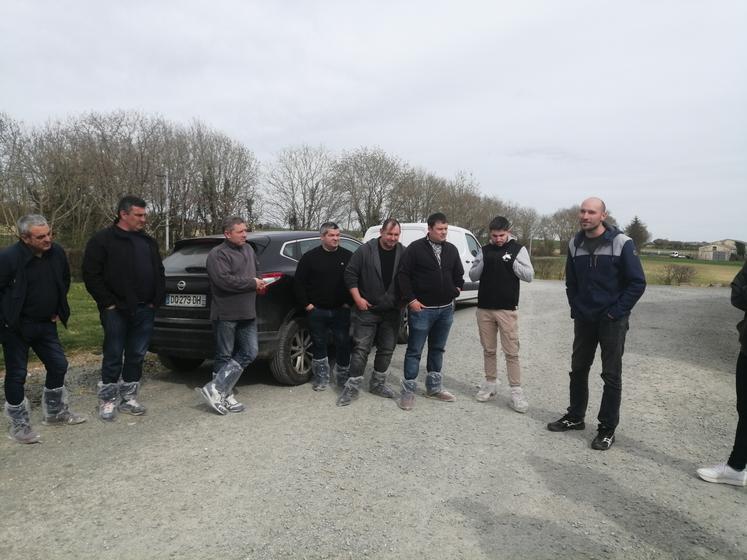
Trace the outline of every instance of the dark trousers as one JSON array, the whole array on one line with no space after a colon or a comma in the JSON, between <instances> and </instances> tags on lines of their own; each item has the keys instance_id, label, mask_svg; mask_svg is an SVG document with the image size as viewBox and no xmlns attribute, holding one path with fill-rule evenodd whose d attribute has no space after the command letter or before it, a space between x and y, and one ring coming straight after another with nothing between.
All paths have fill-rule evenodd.
<instances>
[{"instance_id":1,"label":"dark trousers","mask_svg":"<svg viewBox=\"0 0 747 560\"><path fill-rule=\"evenodd\" d=\"M46 322L23 322L19 331L6 329L3 334L3 348L6 370L4 385L5 397L7 402L12 405L17 405L24 401L24 387L27 375L28 352L31 347L46 368L45 388L54 389L63 386L68 365L57 331L57 323L50 321Z\"/></svg>"},{"instance_id":2,"label":"dark trousers","mask_svg":"<svg viewBox=\"0 0 747 560\"><path fill-rule=\"evenodd\" d=\"M143 363L153 331L155 309L145 304L140 304L134 314L116 309L105 309L100 312L100 318L104 331L103 354L101 373L103 384L117 383L121 377L124 382L139 382L142 376Z\"/></svg>"},{"instance_id":3,"label":"dark trousers","mask_svg":"<svg viewBox=\"0 0 747 560\"><path fill-rule=\"evenodd\" d=\"M351 344L350 339L350 309L344 307L333 309L322 309L314 307L307 316L312 342L312 351L313 359L320 360L327 357L327 345L330 331L332 332L336 354L335 359L338 366L347 367L350 363Z\"/></svg>"},{"instance_id":4,"label":"dark trousers","mask_svg":"<svg viewBox=\"0 0 747 560\"><path fill-rule=\"evenodd\" d=\"M747 357L744 353L740 352L737 362L736 371L736 386L737 402L738 422L736 431L734 447L728 461L729 466L737 470L743 470L747 465Z\"/></svg>"},{"instance_id":5,"label":"dark trousers","mask_svg":"<svg viewBox=\"0 0 747 560\"><path fill-rule=\"evenodd\" d=\"M355 309L351 313L353 348L350 363L350 377L363 376L364 372L372 346L376 343L376 352L374 360L374 370L383 373L388 370L396 344L401 322L401 311L397 309L382 312L362 311Z\"/></svg>"},{"instance_id":6,"label":"dark trousers","mask_svg":"<svg viewBox=\"0 0 747 560\"><path fill-rule=\"evenodd\" d=\"M614 430L618 426L622 387L622 358L624 351L625 338L629 327L627 316L614 321L605 317L596 322L574 321L574 337L570 381L570 405L568 409L568 415L575 419L580 420L584 418L588 404L588 375L594 360L597 344L601 348L602 370L601 376L604 383L602 400L598 416L599 423L607 428Z\"/></svg>"}]
</instances>

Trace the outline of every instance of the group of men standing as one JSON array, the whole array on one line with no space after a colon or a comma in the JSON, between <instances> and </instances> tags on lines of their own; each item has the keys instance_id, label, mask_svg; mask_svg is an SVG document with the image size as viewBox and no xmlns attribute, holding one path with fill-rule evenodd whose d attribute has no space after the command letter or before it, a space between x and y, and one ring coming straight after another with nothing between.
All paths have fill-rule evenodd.
<instances>
[{"instance_id":1,"label":"group of men standing","mask_svg":"<svg viewBox=\"0 0 747 560\"><path fill-rule=\"evenodd\" d=\"M24 389L27 373L28 353L31 348L46 367L46 375L42 397L43 424L75 425L86 421L86 417L70 410L64 381L68 365L57 331L58 321L66 326L70 313L67 296L70 285L70 269L64 249L52 241L52 232L46 218L32 213L17 221L18 242L0 252L0 334L5 360L5 412L10 421L9 437L21 443L36 443L41 439L31 426L29 415L30 408ZM87 243L82 266L85 286L97 304L104 335L98 414L102 420L114 420L118 411L141 416L146 408L137 400L145 355L153 328L155 309L165 297L165 278L157 243L144 232L146 221L146 203L141 198L126 196L119 201L116 218L112 225L96 233Z\"/></svg>"},{"instance_id":2,"label":"group of men standing","mask_svg":"<svg viewBox=\"0 0 747 560\"><path fill-rule=\"evenodd\" d=\"M448 223L445 214L435 212L427 220L427 234L404 248L399 241L402 226L392 217L383 223L378 237L364 244L355 254L340 246L340 227L329 221L320 227L321 243L300 258L295 277L295 293L299 306L305 311L312 341L312 389L326 390L332 375L339 390L337 406L349 405L360 393L369 353L377 346L368 391L384 398L397 398L397 393L385 383L406 307L409 332L397 405L404 410L414 409L421 355L427 342L425 396L444 402L455 402L455 396L443 388L443 357L454 314L454 303L464 284L464 271L458 249L447 241ZM645 278L633 241L608 223L604 201L589 197L579 208L580 231L569 243L566 262L566 289L575 330L570 375L570 404L565 415L546 426L551 431L583 430L588 401L588 376L597 348L601 347L603 392L593 449L607 450L614 444L621 399L622 357L630 312L645 290ZM40 438L30 425L28 401L24 393L29 348L34 350L47 369L41 404L44 424L79 424L87 418L70 410L64 380L68 364L57 334L57 322L66 324L70 314L67 298L70 281L69 265L63 249L53 242L49 223L40 215L26 215L17 222L19 242L0 252L0 334L6 363L5 412L11 423L9 435L19 443L36 443ZM114 224L96 233L86 245L82 268L85 285L98 306L104 336L98 414L102 420L113 421L119 411L140 416L146 409L138 400L144 357L152 334L155 310L165 296L165 278L157 243L145 233L146 202L129 195L120 200ZM246 241L247 225L241 217L223 220L224 243L212 249L207 258L216 351L212 380L197 392L219 414L244 411L232 390L245 367L257 357L256 295L266 288L255 253ZM485 378L474 398L482 403L497 396L497 345L499 340L505 357L512 409L524 413L529 406L522 387L519 357L518 312L520 281L532 282L533 270L527 250L514 239L508 219L498 216L489 225L489 241L475 257L468 276L480 282L476 317L483 353ZM733 452L728 463L697 471L707 481L746 485L744 418L740 418ZM744 414L746 363L741 353L737 369L740 416ZM745 310L745 266L733 286L733 302ZM335 357L332 371L327 350L330 338L334 341Z\"/></svg>"}]
</instances>

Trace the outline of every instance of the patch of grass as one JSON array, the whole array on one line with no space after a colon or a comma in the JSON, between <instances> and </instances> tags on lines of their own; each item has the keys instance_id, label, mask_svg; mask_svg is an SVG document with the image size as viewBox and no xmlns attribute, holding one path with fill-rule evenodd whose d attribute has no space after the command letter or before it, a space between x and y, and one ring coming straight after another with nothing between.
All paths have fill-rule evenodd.
<instances>
[{"instance_id":1,"label":"patch of grass","mask_svg":"<svg viewBox=\"0 0 747 560\"><path fill-rule=\"evenodd\" d=\"M67 355L78 352L100 351L103 339L103 332L100 324L97 306L81 282L73 282L68 297L71 313L67 329L60 325L58 330L63 347ZM0 355L0 369L4 375L4 355ZM31 350L30 355L30 361L39 361Z\"/></svg>"},{"instance_id":2,"label":"patch of grass","mask_svg":"<svg viewBox=\"0 0 747 560\"><path fill-rule=\"evenodd\" d=\"M744 263L736 261L725 262L642 256L641 260L648 284L654 285L664 283L663 280L666 276L665 266L686 266L691 267L696 271L690 282L691 285L705 286L714 285L729 285ZM532 261L535 267L535 271L537 279L564 279L565 257L534 257Z\"/></svg>"}]
</instances>

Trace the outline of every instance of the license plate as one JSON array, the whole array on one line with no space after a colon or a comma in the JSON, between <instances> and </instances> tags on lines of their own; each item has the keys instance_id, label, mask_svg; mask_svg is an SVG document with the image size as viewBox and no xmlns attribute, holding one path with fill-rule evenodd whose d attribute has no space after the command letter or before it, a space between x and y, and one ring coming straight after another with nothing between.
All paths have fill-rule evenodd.
<instances>
[{"instance_id":1,"label":"license plate","mask_svg":"<svg viewBox=\"0 0 747 560\"><path fill-rule=\"evenodd\" d=\"M207 298L205 294L166 294L165 306L194 307L206 307L206 302Z\"/></svg>"}]
</instances>

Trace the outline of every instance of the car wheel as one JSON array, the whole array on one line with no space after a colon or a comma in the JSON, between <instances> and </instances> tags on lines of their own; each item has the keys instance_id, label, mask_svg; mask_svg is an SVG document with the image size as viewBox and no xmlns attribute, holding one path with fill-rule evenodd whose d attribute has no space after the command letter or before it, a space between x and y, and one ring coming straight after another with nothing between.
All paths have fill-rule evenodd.
<instances>
[{"instance_id":1,"label":"car wheel","mask_svg":"<svg viewBox=\"0 0 747 560\"><path fill-rule=\"evenodd\" d=\"M298 385L308 382L311 376L311 365L312 361L311 346L311 337L304 318L296 317L282 325L278 333L278 348L270 363L270 367L273 375L278 382L287 385Z\"/></svg>"},{"instance_id":2,"label":"car wheel","mask_svg":"<svg viewBox=\"0 0 747 560\"><path fill-rule=\"evenodd\" d=\"M162 365L163 365L170 370L178 372L185 372L194 370L201 366L204 360L199 358L186 358L163 354L159 353L157 356Z\"/></svg>"},{"instance_id":3,"label":"car wheel","mask_svg":"<svg viewBox=\"0 0 747 560\"><path fill-rule=\"evenodd\" d=\"M406 344L408 340L409 333L407 313L405 309L401 314L401 319L397 342L399 344Z\"/></svg>"}]
</instances>

